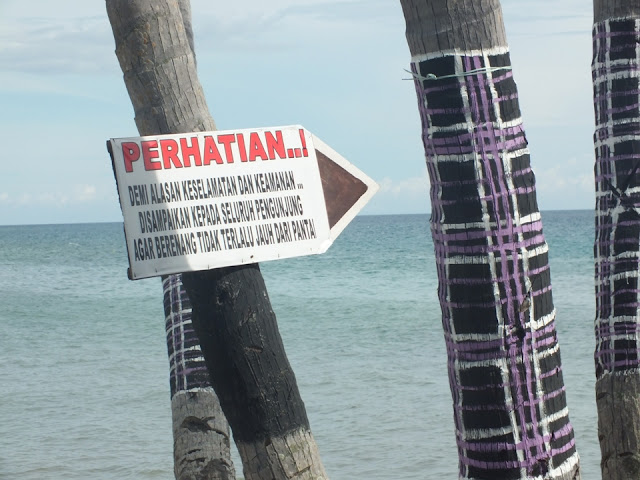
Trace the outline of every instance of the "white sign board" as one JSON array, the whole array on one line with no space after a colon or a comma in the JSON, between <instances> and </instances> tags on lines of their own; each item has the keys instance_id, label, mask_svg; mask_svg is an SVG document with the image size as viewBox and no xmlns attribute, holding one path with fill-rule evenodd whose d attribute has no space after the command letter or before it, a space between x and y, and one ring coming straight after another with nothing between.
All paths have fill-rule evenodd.
<instances>
[{"instance_id":1,"label":"white sign board","mask_svg":"<svg viewBox=\"0 0 640 480\"><path fill-rule=\"evenodd\" d=\"M132 279L215 268L325 252L333 240L330 230L313 135L301 126L269 128L111 139L109 143L123 216L130 267L129 275Z\"/></svg>"}]
</instances>

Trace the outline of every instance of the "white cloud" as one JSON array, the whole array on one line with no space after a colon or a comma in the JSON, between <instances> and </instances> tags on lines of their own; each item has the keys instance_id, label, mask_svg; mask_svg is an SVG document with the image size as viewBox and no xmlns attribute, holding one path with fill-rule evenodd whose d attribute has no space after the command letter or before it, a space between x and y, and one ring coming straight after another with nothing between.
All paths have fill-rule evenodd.
<instances>
[{"instance_id":1,"label":"white cloud","mask_svg":"<svg viewBox=\"0 0 640 480\"><path fill-rule=\"evenodd\" d=\"M0 26L0 61L5 71L29 73L66 74L80 74L84 73L95 74L104 72L106 62L112 63L116 61L113 52L113 42L106 14L104 16L57 19L34 17L16 19L15 23L7 23Z\"/></svg>"},{"instance_id":2,"label":"white cloud","mask_svg":"<svg viewBox=\"0 0 640 480\"><path fill-rule=\"evenodd\" d=\"M592 208L595 197L595 190L593 173L591 169L586 166L592 166L593 160L585 156L577 158L573 157L556 164L552 167L542 168L535 168L537 195L539 205L541 210L554 209L564 209L562 210Z\"/></svg>"},{"instance_id":3,"label":"white cloud","mask_svg":"<svg viewBox=\"0 0 640 480\"><path fill-rule=\"evenodd\" d=\"M396 180L386 177L378 181L380 188L368 205L364 209L363 213L368 214L418 213L427 213L429 209L429 182L426 169L425 167L421 175Z\"/></svg>"},{"instance_id":4,"label":"white cloud","mask_svg":"<svg viewBox=\"0 0 640 480\"><path fill-rule=\"evenodd\" d=\"M85 202L91 201L96 198L97 190L94 185L82 185L77 187L76 188L76 198L78 201Z\"/></svg>"},{"instance_id":5,"label":"white cloud","mask_svg":"<svg viewBox=\"0 0 640 480\"><path fill-rule=\"evenodd\" d=\"M310 44L316 42L324 49L350 41L361 44L366 41L366 32L379 37L382 32L400 24L402 17L400 5L381 0L328 0L299 2L290 0L277 0L270 2L251 0L238 0L234 2L213 3L195 0L192 4L192 9L196 50L199 55L207 54L210 49L204 50L201 45L215 45L217 54L238 51L259 51L282 52L296 50L312 51Z\"/></svg>"},{"instance_id":6,"label":"white cloud","mask_svg":"<svg viewBox=\"0 0 640 480\"><path fill-rule=\"evenodd\" d=\"M380 187L379 194L390 194L396 196L413 196L419 194L428 195L429 181L426 167L425 167L421 176L407 178L399 180L393 180L387 176L378 182Z\"/></svg>"},{"instance_id":7,"label":"white cloud","mask_svg":"<svg viewBox=\"0 0 640 480\"><path fill-rule=\"evenodd\" d=\"M260 0L238 0L231 2L213 3L207 0L192 0L192 13L194 20L206 16L213 16L222 20L235 21L239 20L252 21L258 20L262 23L268 23L263 21L286 18L297 20L313 18L318 18L329 22L349 20L355 22L363 23L373 20L384 18L385 12L388 7L386 0L307 0L302 4L296 0L275 0L268 2ZM391 6L400 12L400 4Z\"/></svg>"},{"instance_id":8,"label":"white cloud","mask_svg":"<svg viewBox=\"0 0 640 480\"><path fill-rule=\"evenodd\" d=\"M594 176L578 168L578 164L577 159L573 158L564 163L550 168L542 169L536 169L536 178L537 190L540 192L556 192L564 190L566 195L570 191L576 192L591 193L594 191Z\"/></svg>"},{"instance_id":9,"label":"white cloud","mask_svg":"<svg viewBox=\"0 0 640 480\"><path fill-rule=\"evenodd\" d=\"M338 1L310 1L302 5L292 0L277 0L273 2L250 0L216 3L194 0L191 5L197 45L215 45L217 51L228 51L233 48L272 49L297 49L305 41L292 41L293 33L312 36L329 43L337 34L371 27L384 28L388 25L389 7L385 1L342 0ZM56 74L103 74L106 65L117 70L117 62L113 53L114 43L104 3L78 1L57 3L54 9L49 2L31 1L28 9L14 0L3 6L0 18L0 61L5 71ZM397 18L401 17L399 4L394 6ZM204 54L207 50L196 47ZM331 36L326 34L331 27Z\"/></svg>"},{"instance_id":10,"label":"white cloud","mask_svg":"<svg viewBox=\"0 0 640 480\"><path fill-rule=\"evenodd\" d=\"M68 206L72 204L92 202L99 199L98 190L95 185L76 185L65 191L58 190L56 191L41 191L37 193L29 193L29 192L13 195L7 192L0 193L0 204L11 206L43 206L59 208Z\"/></svg>"},{"instance_id":11,"label":"white cloud","mask_svg":"<svg viewBox=\"0 0 640 480\"><path fill-rule=\"evenodd\" d=\"M520 105L526 126L591 126L593 114L590 66L592 51L591 35L592 13L590 2L579 0L564 0L546 9L540 7L540 1L503 0L504 17L515 79L518 86Z\"/></svg>"},{"instance_id":12,"label":"white cloud","mask_svg":"<svg viewBox=\"0 0 640 480\"><path fill-rule=\"evenodd\" d=\"M322 42L325 48L329 45L340 45L345 36L362 41L360 32L365 29L373 35L390 26L389 14L397 22L402 19L399 5L390 6L384 0L370 0L309 1L302 5L292 0L277 0L273 2L259 2L255 0L241 0L216 4L196 0L191 3L198 56L227 54L236 51L250 51L289 52L301 49L309 51L309 42ZM55 10L46 2L34 0L29 9L13 0L1 0L9 2L0 14L0 62L3 66L4 76L9 72L37 75L89 75L120 74L114 50L114 42L104 3L71 1L57 4ZM95 4L90 7L84 3Z\"/></svg>"}]
</instances>

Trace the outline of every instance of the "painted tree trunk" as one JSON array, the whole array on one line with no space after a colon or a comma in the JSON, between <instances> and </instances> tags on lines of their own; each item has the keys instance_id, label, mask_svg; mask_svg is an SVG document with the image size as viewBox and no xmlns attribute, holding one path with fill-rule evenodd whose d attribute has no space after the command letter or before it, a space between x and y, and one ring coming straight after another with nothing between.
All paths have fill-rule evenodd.
<instances>
[{"instance_id":1,"label":"painted tree trunk","mask_svg":"<svg viewBox=\"0 0 640 480\"><path fill-rule=\"evenodd\" d=\"M254 264L183 274L183 281L193 302L193 324L199 336L214 387L219 396L222 407L232 427L235 442L244 462L246 480L285 480L289 479L320 480L327 478L315 444L293 371L286 357L276 321L258 265Z\"/></svg>"},{"instance_id":2,"label":"painted tree trunk","mask_svg":"<svg viewBox=\"0 0 640 480\"><path fill-rule=\"evenodd\" d=\"M199 343L191 321L192 311L191 305L180 275L172 275L163 278L164 304L170 371L170 383L174 448L174 470L176 480L206 479L213 480L235 480L235 470L230 458L230 441L229 426L221 408L218 398L211 385L209 375Z\"/></svg>"},{"instance_id":3,"label":"painted tree trunk","mask_svg":"<svg viewBox=\"0 0 640 480\"><path fill-rule=\"evenodd\" d=\"M326 478L292 371L287 360L261 273L257 265L189 274L189 287L184 276L171 277L169 289L173 298L186 299L180 285L182 281L192 305L192 320L203 351L210 376L225 415L230 421L242 460L246 479L292 479L301 480ZM183 21L181 12L188 12L188 6L174 0L107 0L107 7L116 42L116 51L134 109L140 135L215 130L215 125L208 111L203 91L197 79L195 59L187 32L192 23ZM193 407L197 414L191 423L184 421L185 430L215 429L220 417L209 418ZM254 323L270 333L262 339L265 355L254 348L256 339L247 335ZM207 461L199 463L219 469L228 464L226 452L221 452L218 462ZM228 334L223 340L211 336L212 331L233 332L238 338ZM165 296L165 302L173 308L173 301ZM242 366L245 360L251 366L250 370ZM198 398L187 393L185 399Z\"/></svg>"},{"instance_id":4,"label":"painted tree trunk","mask_svg":"<svg viewBox=\"0 0 640 480\"><path fill-rule=\"evenodd\" d=\"M439 298L442 311L459 456L460 478L487 479L580 479L579 461L566 403L559 347L557 341L548 260L548 248L544 238L524 129L498 0L401 0L407 27L406 36L409 45L423 131L423 141L431 186L431 224L439 282Z\"/></svg>"},{"instance_id":5,"label":"painted tree trunk","mask_svg":"<svg viewBox=\"0 0 640 480\"><path fill-rule=\"evenodd\" d=\"M594 136L595 155L596 215L595 263L596 271L596 392L602 475L604 480L640 479L640 416L639 297L638 273L640 269L640 28L640 5L637 1L595 0L594 4L593 55L592 69L596 128Z\"/></svg>"}]
</instances>

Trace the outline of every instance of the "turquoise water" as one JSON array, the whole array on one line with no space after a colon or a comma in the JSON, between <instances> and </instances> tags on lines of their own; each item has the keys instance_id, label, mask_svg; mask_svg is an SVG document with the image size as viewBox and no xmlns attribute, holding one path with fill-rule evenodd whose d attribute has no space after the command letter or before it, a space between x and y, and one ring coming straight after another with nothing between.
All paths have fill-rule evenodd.
<instances>
[{"instance_id":1,"label":"turquoise water","mask_svg":"<svg viewBox=\"0 0 640 480\"><path fill-rule=\"evenodd\" d=\"M167 359L160 279L129 281L121 223L0 227L0 378L0 478L28 480L55 479L172 479L172 442ZM325 255L269 262L261 265L289 358L294 369L326 470L332 479L398 480L457 477L457 456L433 254L427 215L357 216ZM600 478L594 387L593 213L588 211L543 212L545 232L550 248L553 289L570 412L586 480Z\"/></svg>"}]
</instances>

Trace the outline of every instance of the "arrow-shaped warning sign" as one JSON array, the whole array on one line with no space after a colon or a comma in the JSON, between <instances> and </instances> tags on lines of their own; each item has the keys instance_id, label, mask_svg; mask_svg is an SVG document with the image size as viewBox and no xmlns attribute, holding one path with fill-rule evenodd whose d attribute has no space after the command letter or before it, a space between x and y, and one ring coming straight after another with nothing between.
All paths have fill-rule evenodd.
<instances>
[{"instance_id":1,"label":"arrow-shaped warning sign","mask_svg":"<svg viewBox=\"0 0 640 480\"><path fill-rule=\"evenodd\" d=\"M323 253L379 188L372 180L323 142L300 126L280 127L113 139L108 141L123 214L131 278L135 279L306 255Z\"/></svg>"}]
</instances>

